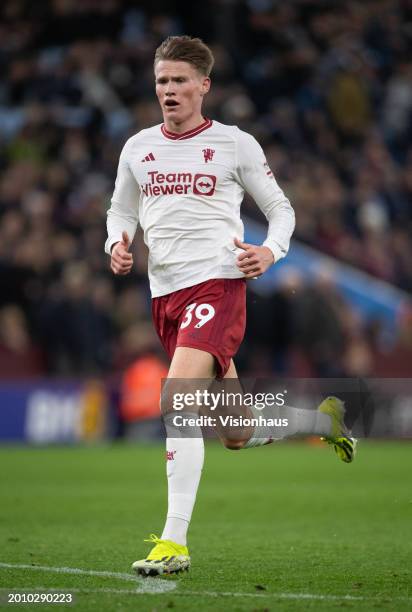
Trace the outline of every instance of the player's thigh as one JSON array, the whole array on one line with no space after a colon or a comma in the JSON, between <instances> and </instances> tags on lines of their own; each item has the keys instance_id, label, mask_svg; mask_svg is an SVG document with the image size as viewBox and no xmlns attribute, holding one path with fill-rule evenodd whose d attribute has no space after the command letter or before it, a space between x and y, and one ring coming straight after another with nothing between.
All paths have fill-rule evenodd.
<instances>
[{"instance_id":1,"label":"player's thigh","mask_svg":"<svg viewBox=\"0 0 412 612\"><path fill-rule=\"evenodd\" d=\"M188 379L194 379L213 378L215 375L215 369L214 356L208 352L194 348L186 347L176 347L168 373L168 378Z\"/></svg>"},{"instance_id":2,"label":"player's thigh","mask_svg":"<svg viewBox=\"0 0 412 612\"><path fill-rule=\"evenodd\" d=\"M215 359L213 355L205 351L193 348L185 347L177 347L174 353L166 381L163 383L161 398L161 411L164 416L173 410L174 400L177 397L188 396L198 397L198 393L208 389L212 385L215 375ZM196 403L189 411L198 413L201 406Z\"/></svg>"},{"instance_id":3,"label":"player's thigh","mask_svg":"<svg viewBox=\"0 0 412 612\"><path fill-rule=\"evenodd\" d=\"M238 375L237 372L233 359L232 360L231 358L229 367L224 377L224 379L238 379Z\"/></svg>"}]
</instances>

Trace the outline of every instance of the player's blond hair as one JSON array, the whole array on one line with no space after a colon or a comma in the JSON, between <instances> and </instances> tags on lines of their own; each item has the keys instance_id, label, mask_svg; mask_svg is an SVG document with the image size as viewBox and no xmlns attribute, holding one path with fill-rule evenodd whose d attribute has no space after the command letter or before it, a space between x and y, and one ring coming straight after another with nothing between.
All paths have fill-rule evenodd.
<instances>
[{"instance_id":1,"label":"player's blond hair","mask_svg":"<svg viewBox=\"0 0 412 612\"><path fill-rule=\"evenodd\" d=\"M156 49L154 61L154 67L161 60L183 61L188 63L195 67L198 72L204 76L209 76L214 63L214 57L209 47L199 38L194 38L184 35L182 36L170 36L163 41L160 46Z\"/></svg>"}]
</instances>

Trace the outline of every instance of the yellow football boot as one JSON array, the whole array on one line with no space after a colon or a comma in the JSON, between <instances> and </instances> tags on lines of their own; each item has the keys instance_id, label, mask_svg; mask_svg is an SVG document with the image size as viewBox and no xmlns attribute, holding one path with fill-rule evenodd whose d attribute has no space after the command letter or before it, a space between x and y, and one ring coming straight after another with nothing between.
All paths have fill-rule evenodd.
<instances>
[{"instance_id":1,"label":"yellow football boot","mask_svg":"<svg viewBox=\"0 0 412 612\"><path fill-rule=\"evenodd\" d=\"M144 559L136 561L132 564L132 569L142 576L155 576L165 574L173 574L189 569L190 565L190 558L188 548L169 540L163 540L159 538L154 534L151 534L149 539L144 541L155 544L148 556Z\"/></svg>"},{"instance_id":2,"label":"yellow football boot","mask_svg":"<svg viewBox=\"0 0 412 612\"><path fill-rule=\"evenodd\" d=\"M318 410L323 413L331 416L332 427L331 436L321 438L329 444L333 445L336 453L341 460L347 463L352 462L355 458L357 442L356 438L350 436L350 433L347 429L344 422L345 409L344 404L341 400L333 396L329 396L319 405Z\"/></svg>"}]
</instances>

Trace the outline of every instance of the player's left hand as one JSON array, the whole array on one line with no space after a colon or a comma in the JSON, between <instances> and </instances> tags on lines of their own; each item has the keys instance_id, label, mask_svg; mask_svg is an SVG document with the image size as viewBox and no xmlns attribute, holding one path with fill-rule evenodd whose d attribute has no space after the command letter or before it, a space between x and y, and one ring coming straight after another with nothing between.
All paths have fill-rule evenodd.
<instances>
[{"instance_id":1,"label":"player's left hand","mask_svg":"<svg viewBox=\"0 0 412 612\"><path fill-rule=\"evenodd\" d=\"M259 246L241 242L238 238L234 238L235 246L245 251L239 255L236 262L240 271L244 273L246 279L251 279L261 276L271 265L275 263L272 251L267 246Z\"/></svg>"}]
</instances>

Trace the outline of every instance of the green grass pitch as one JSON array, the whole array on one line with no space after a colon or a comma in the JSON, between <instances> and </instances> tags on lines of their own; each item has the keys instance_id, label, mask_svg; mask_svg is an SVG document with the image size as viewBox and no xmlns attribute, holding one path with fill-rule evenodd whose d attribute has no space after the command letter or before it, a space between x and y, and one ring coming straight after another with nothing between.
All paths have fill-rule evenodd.
<instances>
[{"instance_id":1,"label":"green grass pitch","mask_svg":"<svg viewBox=\"0 0 412 612\"><path fill-rule=\"evenodd\" d=\"M0 545L0 580L2 608L33 610L64 608L82 611L244 610L251 611L282 610L380 610L412 610L410 571L412 526L411 447L408 442L362 442L355 462L349 466L338 461L331 448L288 442L233 453L212 442L207 443L205 466L189 536L192 571L175 577L138 579L130 573L130 564L150 549L142 540L152 531L160 536L167 504L163 446L112 445L90 448L1 448L0 455L1 466ZM74 592L75 605L5 604L8 591L49 591ZM70 567L83 572L71 573Z\"/></svg>"}]
</instances>

